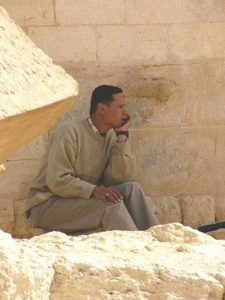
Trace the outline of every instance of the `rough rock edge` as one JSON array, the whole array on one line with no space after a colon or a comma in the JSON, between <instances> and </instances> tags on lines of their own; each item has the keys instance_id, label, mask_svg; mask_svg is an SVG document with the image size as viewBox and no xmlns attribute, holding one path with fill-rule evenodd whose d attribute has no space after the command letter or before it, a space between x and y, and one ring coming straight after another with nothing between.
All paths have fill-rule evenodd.
<instances>
[{"instance_id":1,"label":"rough rock edge","mask_svg":"<svg viewBox=\"0 0 225 300\"><path fill-rule=\"evenodd\" d=\"M25 299L67 299L74 299L74 295L79 299L138 299L180 299L211 299L215 300L223 298L225 283L225 243L214 239L189 227L185 227L177 223L155 226L146 231L140 232L118 231L104 232L76 237L69 236L59 232L52 232L26 240L13 240L10 235L0 231L0 288L4 287L0 294L0 299L16 299L16 296Z\"/></svg>"},{"instance_id":2,"label":"rough rock edge","mask_svg":"<svg viewBox=\"0 0 225 300\"><path fill-rule=\"evenodd\" d=\"M42 65L43 69L40 71L45 71L42 75L45 80L45 83L41 83L36 80L39 69L33 70L28 74L24 68L21 73L19 79L23 84L26 80L28 93L24 92L24 90L15 92L10 90L10 83L4 83L9 85L7 89L5 86L5 94L1 93L0 112L0 120L28 111L54 103L64 99L78 95L78 84L70 75L66 73L64 69L59 66L53 64L52 59L48 56L32 42L30 38L10 19L6 11L0 7L0 21L2 38L6 40L5 47L11 51L6 51L0 65L2 71L7 72L7 70L11 70L7 62L13 57L13 68L19 70L21 69L21 60L19 61L15 59L17 53L21 53L21 48L27 47L29 55L26 59L26 67L30 64L30 68L34 65ZM29 85L33 85L32 92L29 95ZM36 90L36 84L40 84L42 88ZM11 46L13 42L15 46Z\"/></svg>"}]
</instances>

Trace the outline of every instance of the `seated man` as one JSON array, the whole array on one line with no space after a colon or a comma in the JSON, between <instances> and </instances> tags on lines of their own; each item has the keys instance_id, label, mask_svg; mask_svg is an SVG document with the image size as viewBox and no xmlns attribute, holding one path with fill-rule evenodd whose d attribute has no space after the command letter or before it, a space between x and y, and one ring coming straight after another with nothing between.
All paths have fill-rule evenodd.
<instances>
[{"instance_id":1,"label":"seated man","mask_svg":"<svg viewBox=\"0 0 225 300\"><path fill-rule=\"evenodd\" d=\"M104 85L98 87L93 91L91 100L90 117L79 122L71 121L61 125L55 132L51 139L40 169L29 191L27 202L27 215L32 221L35 226L49 231L56 230L68 233L76 231L96 229L100 227L104 230L144 230L159 223L150 206L141 188L137 183L133 182L136 168L134 155L132 149L128 130L131 124L131 118L125 109L125 103L121 88Z\"/></svg>"}]
</instances>

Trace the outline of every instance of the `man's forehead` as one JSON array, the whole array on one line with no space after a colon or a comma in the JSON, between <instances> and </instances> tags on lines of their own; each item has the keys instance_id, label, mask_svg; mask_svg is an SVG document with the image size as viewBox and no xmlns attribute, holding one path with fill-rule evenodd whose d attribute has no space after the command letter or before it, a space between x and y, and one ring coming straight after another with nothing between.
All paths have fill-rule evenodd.
<instances>
[{"instance_id":1,"label":"man's forehead","mask_svg":"<svg viewBox=\"0 0 225 300\"><path fill-rule=\"evenodd\" d=\"M125 98L123 94L124 93L119 93L117 94L113 94L113 102L120 103L121 104L125 103Z\"/></svg>"}]
</instances>

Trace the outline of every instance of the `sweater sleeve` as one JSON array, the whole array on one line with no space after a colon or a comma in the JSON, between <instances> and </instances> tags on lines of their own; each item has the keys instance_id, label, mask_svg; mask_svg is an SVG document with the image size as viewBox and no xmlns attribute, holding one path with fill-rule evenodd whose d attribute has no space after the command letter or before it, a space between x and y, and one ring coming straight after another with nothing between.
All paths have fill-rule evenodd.
<instances>
[{"instance_id":1,"label":"sweater sleeve","mask_svg":"<svg viewBox=\"0 0 225 300\"><path fill-rule=\"evenodd\" d=\"M111 150L110 156L103 176L103 181L106 186L123 183L123 182L132 181L135 179L136 171L136 158L132 150L132 146L130 138L128 138L126 142L122 143L117 143L116 140Z\"/></svg>"},{"instance_id":2,"label":"sweater sleeve","mask_svg":"<svg viewBox=\"0 0 225 300\"><path fill-rule=\"evenodd\" d=\"M50 143L48 157L48 164L46 174L46 183L49 188L54 194L63 198L71 198L75 197L80 198L89 199L95 186L95 185L80 179L74 172L74 166L76 162L76 150L77 146L76 135L72 131L67 128L59 128L53 135Z\"/></svg>"}]
</instances>

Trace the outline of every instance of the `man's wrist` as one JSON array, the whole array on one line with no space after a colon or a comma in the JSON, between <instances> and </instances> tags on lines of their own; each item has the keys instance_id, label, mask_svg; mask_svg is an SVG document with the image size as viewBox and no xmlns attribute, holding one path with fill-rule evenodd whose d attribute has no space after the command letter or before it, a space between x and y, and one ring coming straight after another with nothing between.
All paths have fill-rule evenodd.
<instances>
[{"instance_id":1,"label":"man's wrist","mask_svg":"<svg viewBox=\"0 0 225 300\"><path fill-rule=\"evenodd\" d=\"M117 143L122 143L126 142L128 138L127 137L126 135L117 135Z\"/></svg>"},{"instance_id":2,"label":"man's wrist","mask_svg":"<svg viewBox=\"0 0 225 300\"><path fill-rule=\"evenodd\" d=\"M117 137L123 135L121 136L126 136L128 138L129 137L129 133L128 130L118 130L120 131L116 131L116 135Z\"/></svg>"}]
</instances>

